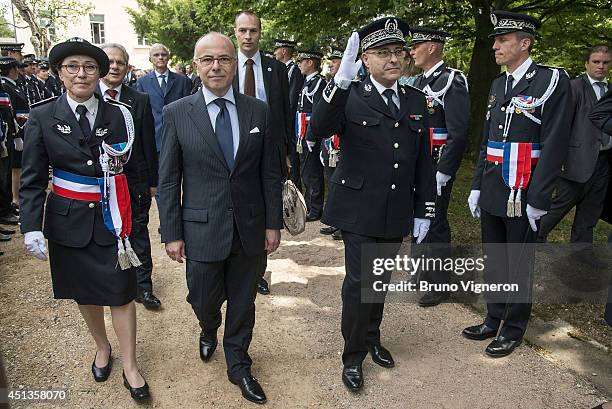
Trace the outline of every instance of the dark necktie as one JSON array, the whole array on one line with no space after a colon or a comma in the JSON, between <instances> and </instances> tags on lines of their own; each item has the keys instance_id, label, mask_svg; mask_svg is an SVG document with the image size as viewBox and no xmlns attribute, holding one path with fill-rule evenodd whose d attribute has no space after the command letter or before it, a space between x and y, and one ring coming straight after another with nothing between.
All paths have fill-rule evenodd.
<instances>
[{"instance_id":1,"label":"dark necktie","mask_svg":"<svg viewBox=\"0 0 612 409\"><path fill-rule=\"evenodd\" d=\"M234 164L234 150L232 129L230 116L226 105L226 101L222 98L218 98L214 102L220 109L215 122L215 133L226 162L231 171L233 170Z\"/></svg>"},{"instance_id":2,"label":"dark necktie","mask_svg":"<svg viewBox=\"0 0 612 409\"><path fill-rule=\"evenodd\" d=\"M254 61L250 58L246 60L245 80L244 83L244 94L250 96L255 97L255 82L254 71L253 67Z\"/></svg>"},{"instance_id":3,"label":"dark necktie","mask_svg":"<svg viewBox=\"0 0 612 409\"><path fill-rule=\"evenodd\" d=\"M399 112L397 105L393 102L393 98L392 98L395 94L394 90L390 89L385 89L387 90L383 91L383 95L387 98L387 105L392 116L397 119Z\"/></svg>"},{"instance_id":4,"label":"dark necktie","mask_svg":"<svg viewBox=\"0 0 612 409\"><path fill-rule=\"evenodd\" d=\"M505 98L507 98L510 94L512 90L513 85L513 81L514 79L512 75L508 74L507 77L505 92Z\"/></svg>"},{"instance_id":5,"label":"dark necktie","mask_svg":"<svg viewBox=\"0 0 612 409\"><path fill-rule=\"evenodd\" d=\"M600 81L598 81L594 83L599 89L599 95L597 99L599 100L607 92L605 83Z\"/></svg>"},{"instance_id":6,"label":"dark necktie","mask_svg":"<svg viewBox=\"0 0 612 409\"><path fill-rule=\"evenodd\" d=\"M118 92L117 90L113 89L108 89L104 92L112 99L115 100L117 96Z\"/></svg>"},{"instance_id":7,"label":"dark necktie","mask_svg":"<svg viewBox=\"0 0 612 409\"><path fill-rule=\"evenodd\" d=\"M163 94L165 95L167 86L167 83L165 77L167 76L163 75L158 76L161 78L161 82L160 86Z\"/></svg>"},{"instance_id":8,"label":"dark necktie","mask_svg":"<svg viewBox=\"0 0 612 409\"><path fill-rule=\"evenodd\" d=\"M76 107L76 111L79 115L79 119L78 122L81 129L85 138L85 141L89 139L91 135L91 128L90 123L86 116L87 110L87 108L83 105L79 105Z\"/></svg>"}]
</instances>

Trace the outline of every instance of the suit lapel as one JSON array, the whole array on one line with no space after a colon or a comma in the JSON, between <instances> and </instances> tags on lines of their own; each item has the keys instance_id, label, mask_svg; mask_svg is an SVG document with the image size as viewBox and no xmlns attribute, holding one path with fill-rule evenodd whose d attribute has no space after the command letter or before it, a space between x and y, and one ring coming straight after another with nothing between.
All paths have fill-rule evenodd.
<instances>
[{"instance_id":1,"label":"suit lapel","mask_svg":"<svg viewBox=\"0 0 612 409\"><path fill-rule=\"evenodd\" d=\"M242 94L237 93L233 94L236 102L236 107L239 123L239 145L235 160L234 170L236 169L239 163L240 159L244 156L244 152L247 150L248 140L250 136L250 129L252 114L252 105L248 103ZM260 130L260 132L265 132L265 130Z\"/></svg>"},{"instance_id":2,"label":"suit lapel","mask_svg":"<svg viewBox=\"0 0 612 409\"><path fill-rule=\"evenodd\" d=\"M404 87L403 87L398 84L398 88L400 105L400 113L398 118L397 119L399 120L407 116L408 114L409 109L410 105Z\"/></svg>"},{"instance_id":3,"label":"suit lapel","mask_svg":"<svg viewBox=\"0 0 612 409\"><path fill-rule=\"evenodd\" d=\"M373 109L395 120L395 118L391 114L388 107L385 103L382 97L374 85L371 81L370 76L360 84L362 94L365 98L369 106ZM399 91L399 85L398 88Z\"/></svg>"},{"instance_id":4,"label":"suit lapel","mask_svg":"<svg viewBox=\"0 0 612 409\"><path fill-rule=\"evenodd\" d=\"M164 96L165 97L170 91L172 87L175 82L176 78L176 74L172 73L173 72L168 71L168 81L166 86L166 90Z\"/></svg>"},{"instance_id":5,"label":"suit lapel","mask_svg":"<svg viewBox=\"0 0 612 409\"><path fill-rule=\"evenodd\" d=\"M587 94L588 94L590 98L592 103L595 104L597 101L597 97L595 93L594 89L589 80L586 74L584 74L581 76L585 84L585 90Z\"/></svg>"},{"instance_id":6,"label":"suit lapel","mask_svg":"<svg viewBox=\"0 0 612 409\"><path fill-rule=\"evenodd\" d=\"M76 149L88 156L92 158L92 152L86 144L80 142L84 137L76 118L69 105L66 98L66 94L63 94L57 101L55 105L54 116L56 120L53 126L55 132L72 145Z\"/></svg>"},{"instance_id":7,"label":"suit lapel","mask_svg":"<svg viewBox=\"0 0 612 409\"><path fill-rule=\"evenodd\" d=\"M164 96L157 78L157 73L154 69L149 75L149 80L151 83L151 88L153 89L163 98Z\"/></svg>"},{"instance_id":8,"label":"suit lapel","mask_svg":"<svg viewBox=\"0 0 612 409\"><path fill-rule=\"evenodd\" d=\"M260 58L262 65L262 75L264 82L264 86L266 94L267 100L270 101L270 91L272 76L272 65L270 60L260 52Z\"/></svg>"},{"instance_id":9,"label":"suit lapel","mask_svg":"<svg viewBox=\"0 0 612 409\"><path fill-rule=\"evenodd\" d=\"M204 97L202 92L198 92L194 96L190 97L192 107L189 113L189 116L196 126L196 129L199 130L205 141L209 146L217 157L229 171L229 169L214 132Z\"/></svg>"}]
</instances>

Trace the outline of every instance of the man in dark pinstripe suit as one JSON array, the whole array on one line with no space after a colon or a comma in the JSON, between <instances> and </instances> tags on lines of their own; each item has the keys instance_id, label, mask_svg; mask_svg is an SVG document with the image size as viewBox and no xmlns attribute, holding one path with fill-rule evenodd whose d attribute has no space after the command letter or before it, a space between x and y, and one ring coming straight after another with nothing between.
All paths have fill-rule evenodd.
<instances>
[{"instance_id":1,"label":"man in dark pinstripe suit","mask_svg":"<svg viewBox=\"0 0 612 409\"><path fill-rule=\"evenodd\" d=\"M217 331L221 324L221 304L228 300L224 334L224 349L229 380L240 387L245 398L256 403L265 403L266 396L258 382L251 374L251 359L248 354L255 318L256 285L265 264L266 254L275 251L279 245L282 222L282 175L270 129L269 111L266 103L234 91L231 85L236 71L236 52L229 38L218 33L209 33L196 42L194 57L203 86L201 90L167 106L163 111L162 144L160 158L160 215L162 240L166 245L166 252L175 261L187 260L186 272L189 291L188 299L201 325L200 354L202 361L209 361L217 345Z\"/></svg>"}]
</instances>

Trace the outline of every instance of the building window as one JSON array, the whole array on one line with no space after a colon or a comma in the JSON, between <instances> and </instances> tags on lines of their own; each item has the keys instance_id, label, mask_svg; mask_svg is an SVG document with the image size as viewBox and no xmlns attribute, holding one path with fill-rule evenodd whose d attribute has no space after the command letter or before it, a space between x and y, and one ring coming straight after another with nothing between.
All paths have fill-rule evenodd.
<instances>
[{"instance_id":1,"label":"building window","mask_svg":"<svg viewBox=\"0 0 612 409\"><path fill-rule=\"evenodd\" d=\"M148 46L149 44L149 43L146 37L138 35L138 45L141 46Z\"/></svg>"},{"instance_id":2,"label":"building window","mask_svg":"<svg viewBox=\"0 0 612 409\"><path fill-rule=\"evenodd\" d=\"M104 15L102 14L90 14L90 21L92 44L101 44L105 43L105 36Z\"/></svg>"}]
</instances>

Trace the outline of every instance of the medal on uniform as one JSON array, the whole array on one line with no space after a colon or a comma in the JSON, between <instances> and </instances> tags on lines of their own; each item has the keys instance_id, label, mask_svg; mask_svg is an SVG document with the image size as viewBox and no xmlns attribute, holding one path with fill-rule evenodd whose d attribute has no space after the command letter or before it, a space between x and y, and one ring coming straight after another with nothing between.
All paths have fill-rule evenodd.
<instances>
[{"instance_id":1,"label":"medal on uniform","mask_svg":"<svg viewBox=\"0 0 612 409\"><path fill-rule=\"evenodd\" d=\"M520 108L516 107L515 108L515 113L517 114L521 114L522 112Z\"/></svg>"},{"instance_id":2,"label":"medal on uniform","mask_svg":"<svg viewBox=\"0 0 612 409\"><path fill-rule=\"evenodd\" d=\"M339 151L333 150L332 150L329 155L329 167L335 167L337 166L338 152Z\"/></svg>"},{"instance_id":3,"label":"medal on uniform","mask_svg":"<svg viewBox=\"0 0 612 409\"><path fill-rule=\"evenodd\" d=\"M494 103L495 105L496 99L495 95L490 95L489 100L489 104L491 107Z\"/></svg>"},{"instance_id":4,"label":"medal on uniform","mask_svg":"<svg viewBox=\"0 0 612 409\"><path fill-rule=\"evenodd\" d=\"M434 105L434 101L433 97L429 96L427 97L426 97L428 112L431 115L435 113Z\"/></svg>"}]
</instances>

